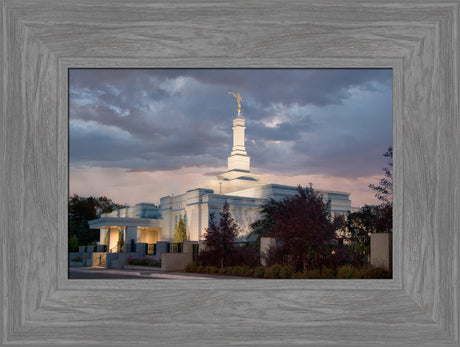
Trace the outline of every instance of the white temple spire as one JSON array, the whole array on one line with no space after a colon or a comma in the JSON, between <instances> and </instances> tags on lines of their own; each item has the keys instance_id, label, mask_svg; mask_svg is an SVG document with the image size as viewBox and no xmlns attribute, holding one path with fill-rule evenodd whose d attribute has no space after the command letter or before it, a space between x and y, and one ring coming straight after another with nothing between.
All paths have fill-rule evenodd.
<instances>
[{"instance_id":1,"label":"white temple spire","mask_svg":"<svg viewBox=\"0 0 460 347\"><path fill-rule=\"evenodd\" d=\"M231 155L228 159L228 171L237 171L250 172L250 158L247 154L245 146L245 119L238 117L233 120L233 146L232 150Z\"/></svg>"}]
</instances>

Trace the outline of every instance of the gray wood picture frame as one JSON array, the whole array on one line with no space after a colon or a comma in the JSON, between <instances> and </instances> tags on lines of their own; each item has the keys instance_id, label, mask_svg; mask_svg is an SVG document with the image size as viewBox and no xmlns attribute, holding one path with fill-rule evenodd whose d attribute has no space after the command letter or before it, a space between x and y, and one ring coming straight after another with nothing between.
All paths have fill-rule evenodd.
<instances>
[{"instance_id":1,"label":"gray wood picture frame","mask_svg":"<svg viewBox=\"0 0 460 347\"><path fill-rule=\"evenodd\" d=\"M157 1L137 0L127 3L115 0L1 0L1 102L0 135L1 307L1 345L78 346L184 345L190 346L253 345L275 346L296 345L358 346L459 346L459 241L460 196L459 181L459 1L350 1L336 0L314 1L213 1L207 0ZM390 280L157 280L67 280L67 215L68 158L67 69L72 67L393 67L394 83L394 278Z\"/></svg>"}]
</instances>

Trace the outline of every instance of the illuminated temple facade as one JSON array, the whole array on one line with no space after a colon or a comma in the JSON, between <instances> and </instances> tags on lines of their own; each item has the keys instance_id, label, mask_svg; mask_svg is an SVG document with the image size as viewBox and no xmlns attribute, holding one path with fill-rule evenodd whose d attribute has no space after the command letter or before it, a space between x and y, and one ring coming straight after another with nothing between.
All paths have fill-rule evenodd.
<instances>
[{"instance_id":1,"label":"illuminated temple facade","mask_svg":"<svg viewBox=\"0 0 460 347\"><path fill-rule=\"evenodd\" d=\"M199 183L196 187L178 195L170 195L161 198L159 205L148 203L142 203L102 215L99 219L88 222L91 229L100 229L100 245L106 245L109 251L117 246L117 242L122 240L126 246L137 244L155 244L161 242L173 242L175 230L180 217L185 222L188 239L196 242L204 239L205 233L209 223L209 215L214 212L217 217L226 201L229 205L231 214L238 224L242 232L240 238L245 239L250 230L248 226L258 218L258 209L267 199L272 198L277 200L294 195L297 191L297 187L264 182L261 176L250 172L250 159L245 146L245 120L238 115L233 121L233 146L231 154L228 158L228 171L209 180ZM332 213L345 213L353 210L348 192L317 190L328 205Z\"/></svg>"}]
</instances>

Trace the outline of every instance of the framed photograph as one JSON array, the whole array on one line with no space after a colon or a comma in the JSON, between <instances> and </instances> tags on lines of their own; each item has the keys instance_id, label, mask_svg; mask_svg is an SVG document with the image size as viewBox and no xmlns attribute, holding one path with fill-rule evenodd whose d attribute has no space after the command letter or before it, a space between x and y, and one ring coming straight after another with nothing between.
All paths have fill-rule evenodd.
<instances>
[{"instance_id":1,"label":"framed photograph","mask_svg":"<svg viewBox=\"0 0 460 347\"><path fill-rule=\"evenodd\" d=\"M142 0L126 3L105 0L65 2L55 0L19 1L1 0L1 112L0 218L3 228L0 274L1 278L1 345L70 346L182 345L187 346L259 345L396 346L460 346L459 223L458 155L459 141L459 1L410 0L386 3L370 1L279 2L151 1ZM393 278L388 280L176 280L147 281L118 279L68 280L68 203L69 164L68 71L76 68L267 68L383 68L393 70L393 149L394 153Z\"/></svg>"},{"instance_id":2,"label":"framed photograph","mask_svg":"<svg viewBox=\"0 0 460 347\"><path fill-rule=\"evenodd\" d=\"M149 279L178 276L196 278L196 273L216 279L227 279L231 276L288 279L382 279L392 277L392 108L393 86L392 69L262 69L206 69L69 69L69 217L68 228L69 250L69 279L112 275L115 268L117 275L136 275L132 270L143 271Z\"/></svg>"}]
</instances>

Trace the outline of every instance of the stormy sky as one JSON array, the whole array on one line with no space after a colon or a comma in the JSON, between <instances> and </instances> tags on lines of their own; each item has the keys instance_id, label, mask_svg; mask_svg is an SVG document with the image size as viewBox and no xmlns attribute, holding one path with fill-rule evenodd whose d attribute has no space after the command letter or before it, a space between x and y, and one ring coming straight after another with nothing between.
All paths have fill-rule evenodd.
<instances>
[{"instance_id":1,"label":"stormy sky","mask_svg":"<svg viewBox=\"0 0 460 347\"><path fill-rule=\"evenodd\" d=\"M106 196L119 203L158 202L161 196L180 193L193 187L198 182L225 171L232 146L232 122L237 112L236 99L227 92L239 92L243 98L241 112L246 121L246 147L251 159L251 172L262 174L269 182L294 185L313 183L313 188L346 191L351 193L352 205L357 206L375 202L374 192L367 187L380 179L385 161L382 155L392 143L392 69L70 69L69 74L69 136L70 194Z\"/></svg>"}]
</instances>

